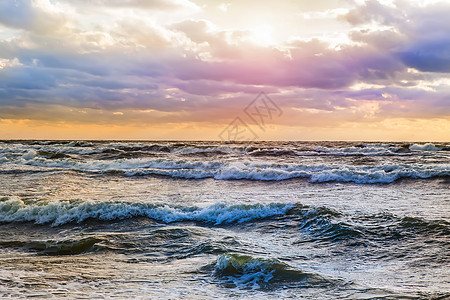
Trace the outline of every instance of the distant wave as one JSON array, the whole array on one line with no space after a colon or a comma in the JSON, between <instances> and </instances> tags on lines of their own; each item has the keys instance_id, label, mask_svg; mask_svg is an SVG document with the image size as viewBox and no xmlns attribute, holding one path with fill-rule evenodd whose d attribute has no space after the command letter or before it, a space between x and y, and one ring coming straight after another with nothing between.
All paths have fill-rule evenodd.
<instances>
[{"instance_id":1,"label":"distant wave","mask_svg":"<svg viewBox=\"0 0 450 300\"><path fill-rule=\"evenodd\" d=\"M305 178L314 183L329 182L349 182L366 184L391 183L401 178L422 179L450 176L450 164L442 164L417 165L409 164L395 164L371 166L329 165L306 165L290 163L285 164L269 163L260 163L249 161L234 162L220 161L185 160L179 159L175 160L156 158L141 158L110 160L106 161L100 160L47 159L38 155L35 151L31 150L23 155L20 159L18 166L30 166L46 168L65 169L86 172L120 174L130 176L159 175L180 178L192 179L213 178L219 180L235 180L244 179L260 181L277 181L298 178ZM14 161L9 165L14 166Z\"/></svg>"},{"instance_id":2,"label":"distant wave","mask_svg":"<svg viewBox=\"0 0 450 300\"><path fill-rule=\"evenodd\" d=\"M315 149L316 152L323 155L346 156L386 156L405 155L405 151L398 151L402 147L397 147L390 145L373 145L359 144L351 147L332 148L320 146Z\"/></svg>"},{"instance_id":3,"label":"distant wave","mask_svg":"<svg viewBox=\"0 0 450 300\"><path fill-rule=\"evenodd\" d=\"M18 143L4 143L0 145L0 173L18 173L44 171L71 171L104 174L121 174L127 176L144 176L149 175L191 179L212 178L218 180L236 180L243 179L259 181L277 181L303 177L313 183L330 182L347 182L367 184L391 183L403 178L422 179L450 176L447 146L430 143L426 144L334 143L280 143L270 142L250 144L230 144L213 142L171 143L167 142L155 143L133 142L84 142L66 141L62 142L42 141L29 141ZM337 161L338 156L351 157ZM352 156L359 157L352 160Z\"/></svg>"},{"instance_id":4,"label":"distant wave","mask_svg":"<svg viewBox=\"0 0 450 300\"><path fill-rule=\"evenodd\" d=\"M438 151L445 150L449 151L450 149L450 147L449 147L442 145L436 145L431 143L428 143L424 144L414 144L409 147L410 150L423 151Z\"/></svg>"},{"instance_id":5,"label":"distant wave","mask_svg":"<svg viewBox=\"0 0 450 300\"><path fill-rule=\"evenodd\" d=\"M74 154L86 156L100 154L111 154L107 157L111 159L125 157L141 156L145 154L168 154L192 156L200 156L241 155L271 157L286 156L392 156L427 155L432 151L450 150L450 146L443 144L434 144L430 143L424 144L370 144L362 143L342 146L328 145L315 146L311 144L304 145L288 144L271 145L271 143L250 145L235 144L209 143L154 143L132 142L113 142L109 143L103 142L61 141L51 141L17 142L15 143L3 141L0 147L0 153L10 152L18 154L33 150L37 152L60 154Z\"/></svg>"}]
</instances>

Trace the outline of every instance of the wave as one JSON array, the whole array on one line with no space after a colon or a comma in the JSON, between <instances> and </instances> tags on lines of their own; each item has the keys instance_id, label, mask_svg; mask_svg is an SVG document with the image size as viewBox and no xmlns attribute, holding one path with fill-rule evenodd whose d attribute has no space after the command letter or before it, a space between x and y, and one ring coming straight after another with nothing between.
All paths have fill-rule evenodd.
<instances>
[{"instance_id":1,"label":"wave","mask_svg":"<svg viewBox=\"0 0 450 300\"><path fill-rule=\"evenodd\" d=\"M430 164L426 165L412 164L394 164L370 166L364 165L353 166L349 165L309 165L290 163L281 164L277 163L260 163L253 161L198 160L151 158L126 158L111 160L78 160L47 152L39 154L35 150L31 150L18 159L5 161L2 165L17 166L21 169L25 166L45 168L67 169L75 171L112 174L122 174L128 176L160 175L176 178L194 179L211 178L218 180L238 180L243 179L259 181L277 181L298 178L304 178L313 183L332 182L349 182L365 184L387 184L404 178L417 179L423 179L450 176L450 164Z\"/></svg>"},{"instance_id":2,"label":"wave","mask_svg":"<svg viewBox=\"0 0 450 300\"><path fill-rule=\"evenodd\" d=\"M439 151L443 150L450 151L450 147L443 145L436 145L431 143L427 143L425 144L414 144L410 146L409 147L410 150L421 151Z\"/></svg>"},{"instance_id":3,"label":"wave","mask_svg":"<svg viewBox=\"0 0 450 300\"><path fill-rule=\"evenodd\" d=\"M429 244L447 242L450 235L450 222L441 219L435 220L427 220L422 218L407 216L401 217L385 213L379 214L353 217L352 220L337 220L324 216L311 218L300 225L300 229L305 230L311 235L311 240L323 242L344 242L350 245L368 245L374 242L383 244L402 239L413 239L419 236Z\"/></svg>"},{"instance_id":4,"label":"wave","mask_svg":"<svg viewBox=\"0 0 450 300\"><path fill-rule=\"evenodd\" d=\"M313 143L298 144L294 143L259 143L248 145L239 144L211 143L200 142L194 143L176 143L162 142L158 143L140 142L94 142L72 141L34 141L15 143L7 143L3 141L0 152L7 152L19 154L23 154L31 150L36 151L66 154L74 154L86 156L105 153L110 154L110 159L115 158L113 154L119 154L116 158L142 156L146 154L201 156L227 156L274 157L331 156L391 156L430 155L430 151L450 150L449 146L428 143L424 144L367 144L363 143L357 144L340 143L332 144L323 143L319 147Z\"/></svg>"},{"instance_id":5,"label":"wave","mask_svg":"<svg viewBox=\"0 0 450 300\"><path fill-rule=\"evenodd\" d=\"M236 205L228 205L221 203L206 207L187 207L164 204L119 202L103 202L72 200L51 202L11 198L1 198L0 203L0 222L6 223L15 222L33 222L37 224L49 224L57 226L69 223L80 223L88 219L107 220L119 220L137 217L147 217L165 223L188 221L194 221L217 225L237 224L284 214L295 205L276 203L264 205L260 204Z\"/></svg>"},{"instance_id":6,"label":"wave","mask_svg":"<svg viewBox=\"0 0 450 300\"><path fill-rule=\"evenodd\" d=\"M270 161L287 158L291 160L303 157L366 157L392 157L427 156L434 155L438 151L450 150L448 146L436 144L370 144L328 143L323 143L319 146L313 143L298 144L294 143L259 143L248 145L242 144L210 143L201 142L193 143L177 143L161 142L157 143L139 142L93 142L71 141L36 141L27 143L7 143L0 146L0 164L23 164L45 166L52 167L44 159L56 161L64 165L57 165L63 168L73 168L79 170L93 170L98 161L113 161L122 164L117 168L111 167L104 171L112 173L124 169L122 161L145 158L163 158L170 162L182 159L199 159L206 158L224 161L239 159L243 160L264 159ZM319 179L312 178L314 174L306 175L297 174L265 175L257 176L249 175L247 179L256 180L280 180L294 178L311 178L311 182L318 182L335 181L364 183L364 180L356 178L347 180L345 176L337 177L334 170L331 174L322 174ZM218 179L221 174L207 174L196 172L181 172L185 175L174 174L173 177L200 178L212 177ZM397 177L389 175L379 179L367 180L367 183L387 183L405 177L401 175ZM159 175L172 176L164 171L148 171L136 170L136 175L147 175L144 173ZM423 178L419 173L405 176L410 178ZM144 166L135 166L135 169L147 168L152 170L153 166ZM81 164L78 168L73 160L78 160ZM158 166L154 169L165 169ZM100 166L97 170L105 169Z\"/></svg>"},{"instance_id":7,"label":"wave","mask_svg":"<svg viewBox=\"0 0 450 300\"><path fill-rule=\"evenodd\" d=\"M249 152L248 153L249 155L256 156L301 156L302 154L296 151L288 149L282 149L270 148L268 149L256 149ZM314 155L314 153L310 153L310 155ZM303 155L307 155L309 154L304 153Z\"/></svg>"},{"instance_id":8,"label":"wave","mask_svg":"<svg viewBox=\"0 0 450 300\"><path fill-rule=\"evenodd\" d=\"M32 155L37 156L39 156L44 157L48 159L56 159L68 158L72 157L68 155L67 154L55 152L47 151L40 151L35 154Z\"/></svg>"},{"instance_id":9,"label":"wave","mask_svg":"<svg viewBox=\"0 0 450 300\"><path fill-rule=\"evenodd\" d=\"M413 217L403 217L398 224L398 227L406 234L412 233L415 234L419 233L420 234L435 236L445 236L450 237L450 222L443 220L425 220L421 218Z\"/></svg>"},{"instance_id":10,"label":"wave","mask_svg":"<svg viewBox=\"0 0 450 300\"><path fill-rule=\"evenodd\" d=\"M325 207L315 207L305 206L298 203L287 212L285 216L289 218L288 226L298 229L308 234L301 239L298 243L309 241L332 243L339 242L344 242L350 245L367 245L371 242L379 242L384 243L388 241L421 236L423 238L430 239L430 243L438 243L450 237L450 222L441 219L433 220L429 220L412 216L404 216L402 217L387 213L362 215L358 214L353 216L345 215L335 210Z\"/></svg>"},{"instance_id":11,"label":"wave","mask_svg":"<svg viewBox=\"0 0 450 300\"><path fill-rule=\"evenodd\" d=\"M245 149L242 147L237 147L210 145L180 144L173 144L163 143L159 144L139 143L100 143L66 142L62 143L50 142L34 142L36 143L18 144L8 144L0 145L0 153L8 153L12 155L23 155L29 152L46 152L62 154L74 154L87 157L98 154L110 154L112 158L114 154L133 157L136 153L152 155L155 154L168 155L166 154L185 155L203 155L212 156L217 155L236 154L238 155L245 154Z\"/></svg>"},{"instance_id":12,"label":"wave","mask_svg":"<svg viewBox=\"0 0 450 300\"><path fill-rule=\"evenodd\" d=\"M245 153L252 156L280 156L284 157L295 156L406 156L417 155L420 153L415 153L408 148L409 145L405 145L397 146L389 144L378 144L374 145L366 144L358 144L350 147L329 147L321 146L313 148L298 148L294 147L293 149L289 148L251 148L247 151Z\"/></svg>"},{"instance_id":13,"label":"wave","mask_svg":"<svg viewBox=\"0 0 450 300\"><path fill-rule=\"evenodd\" d=\"M114 201L99 202L95 201L68 200L54 201L31 199L20 199L16 197L5 197L0 199L0 223L31 222L38 224L48 224L55 226L71 223L82 223L89 220L113 221L137 218L147 218L167 224L178 222L197 222L215 226L225 226L265 220L272 221L265 230L272 230L274 223L279 228L295 232L301 231L305 233L299 243L307 241L330 243L337 243L341 242L365 245L372 242L381 242L421 236L437 243L450 237L450 222L443 220L427 220L411 216L400 217L386 213L373 215L364 215L348 216L330 208L307 206L297 203L241 204L233 204L219 203L205 207L172 205L160 203L153 203Z\"/></svg>"},{"instance_id":14,"label":"wave","mask_svg":"<svg viewBox=\"0 0 450 300\"><path fill-rule=\"evenodd\" d=\"M205 162L189 163L178 162L180 163L168 164L166 168L160 168L161 165L157 166L148 165L144 168L124 170L119 170L115 169L114 172L123 172L123 174L129 176L160 175L178 178L192 179L213 178L217 180L244 180L267 181L278 181L299 178L303 178L307 179L312 183L335 182L350 182L364 184L382 184L391 183L403 178L422 179L450 176L450 168L445 165L431 165L425 166L403 165L365 166L341 166L281 164L234 163Z\"/></svg>"},{"instance_id":15,"label":"wave","mask_svg":"<svg viewBox=\"0 0 450 300\"><path fill-rule=\"evenodd\" d=\"M75 255L95 250L97 242L98 243L102 241L98 238L90 237L85 238L75 239L56 240L34 241L12 241L0 242L0 247L21 248L37 252L44 255L54 256L65 255Z\"/></svg>"},{"instance_id":16,"label":"wave","mask_svg":"<svg viewBox=\"0 0 450 300\"><path fill-rule=\"evenodd\" d=\"M327 283L332 283L318 275L301 271L275 259L270 259L256 258L247 255L233 254L223 254L217 258L214 268L214 275L220 279L226 284L230 284L241 288L245 287L254 289L267 288L272 288L276 285L296 284L297 285L309 286Z\"/></svg>"},{"instance_id":17,"label":"wave","mask_svg":"<svg viewBox=\"0 0 450 300\"><path fill-rule=\"evenodd\" d=\"M313 183L330 182L347 182L367 184L381 184L390 183L404 178L419 179L442 177L449 177L450 168L445 159L447 152L432 153L446 148L442 145L434 144L398 144L304 143L255 143L250 145L242 144L210 143L203 142L181 143L160 142L156 143L134 142L47 142L0 145L0 172L22 171L28 169L32 171L41 170L70 171L103 174L122 174L128 176L143 176L150 175L192 179L212 178L218 180L236 180L243 179L259 181L277 181L298 178L304 178ZM333 156L365 156L352 161L346 160L348 166L336 161ZM370 158L366 156L385 156L393 154L396 158ZM306 158L306 156L325 156L318 159ZM417 156L428 155L423 159ZM417 155L411 159L409 155ZM315 163L324 162L320 165Z\"/></svg>"},{"instance_id":18,"label":"wave","mask_svg":"<svg viewBox=\"0 0 450 300\"><path fill-rule=\"evenodd\" d=\"M352 147L333 148L323 147L321 146L316 148L315 151L320 154L324 155L343 156L390 156L406 154L398 151L399 148L389 145L373 145L359 144L361 145L350 146Z\"/></svg>"}]
</instances>

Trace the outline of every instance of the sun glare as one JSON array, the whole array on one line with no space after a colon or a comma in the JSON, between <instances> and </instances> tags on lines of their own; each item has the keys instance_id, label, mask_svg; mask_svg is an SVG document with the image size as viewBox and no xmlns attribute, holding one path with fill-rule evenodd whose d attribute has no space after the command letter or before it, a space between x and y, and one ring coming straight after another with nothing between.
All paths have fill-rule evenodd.
<instances>
[{"instance_id":1,"label":"sun glare","mask_svg":"<svg viewBox=\"0 0 450 300\"><path fill-rule=\"evenodd\" d=\"M254 43L258 45L265 46L273 45L275 42L273 38L273 29L270 25L264 24L263 25L259 25L253 26L250 30L251 33L250 40Z\"/></svg>"}]
</instances>

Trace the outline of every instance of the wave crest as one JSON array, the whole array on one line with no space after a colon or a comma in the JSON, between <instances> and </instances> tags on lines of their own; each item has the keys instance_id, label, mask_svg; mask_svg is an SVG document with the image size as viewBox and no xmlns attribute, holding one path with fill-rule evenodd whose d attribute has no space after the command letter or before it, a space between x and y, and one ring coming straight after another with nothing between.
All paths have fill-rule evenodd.
<instances>
[{"instance_id":1,"label":"wave crest","mask_svg":"<svg viewBox=\"0 0 450 300\"><path fill-rule=\"evenodd\" d=\"M217 258L215 265L214 272L215 276L221 279L226 283L241 287L248 287L256 289L263 288L268 288L274 285L279 284L293 283L307 285L315 285L326 282L324 279L317 275L301 271L293 268L286 264L275 259L270 259L256 258L247 255L233 254L223 254Z\"/></svg>"},{"instance_id":2,"label":"wave crest","mask_svg":"<svg viewBox=\"0 0 450 300\"><path fill-rule=\"evenodd\" d=\"M287 204L275 203L264 205L260 204L236 205L228 205L220 203L206 207L190 207L176 206L165 204L118 202L106 202L84 201L75 200L69 201L42 202L17 199L3 199L0 203L0 222L34 222L37 224L46 224L50 223L53 227L69 223L80 223L87 219L110 220L118 220L127 219L135 217L147 217L165 223L188 221L202 222L217 225L222 225L247 222L258 219L262 219L278 215L283 215L295 205Z\"/></svg>"}]
</instances>

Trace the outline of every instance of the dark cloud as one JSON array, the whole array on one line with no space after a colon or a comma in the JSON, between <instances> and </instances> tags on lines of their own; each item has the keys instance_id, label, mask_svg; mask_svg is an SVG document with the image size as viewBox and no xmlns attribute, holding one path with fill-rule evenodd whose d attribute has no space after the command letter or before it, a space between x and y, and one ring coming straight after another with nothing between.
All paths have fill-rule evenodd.
<instances>
[{"instance_id":1,"label":"dark cloud","mask_svg":"<svg viewBox=\"0 0 450 300\"><path fill-rule=\"evenodd\" d=\"M55 87L55 78L50 73L45 70L29 67L23 66L25 67L16 67L11 70L4 71L0 71L1 76L0 87L1 89L10 90L15 90L19 89L26 90L47 90Z\"/></svg>"},{"instance_id":2,"label":"dark cloud","mask_svg":"<svg viewBox=\"0 0 450 300\"><path fill-rule=\"evenodd\" d=\"M396 52L397 56L408 66L424 72L441 72L450 73L450 37L446 37L445 39L441 40L422 41L418 43L412 43L400 50Z\"/></svg>"},{"instance_id":3,"label":"dark cloud","mask_svg":"<svg viewBox=\"0 0 450 300\"><path fill-rule=\"evenodd\" d=\"M391 55L396 59L404 63L405 66L426 72L450 72L450 38L448 32L450 32L450 3L441 3L433 4L423 7L413 6L406 1L396 1L396 7L384 6L377 1L371 0L349 12L345 17L346 20L355 25L369 25L375 23L381 25L388 25L393 29L383 29L378 31L362 30L353 33L351 36L355 41L362 42L371 47L375 47L385 55Z\"/></svg>"}]
</instances>

